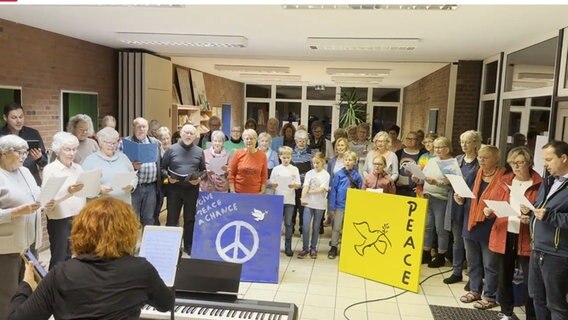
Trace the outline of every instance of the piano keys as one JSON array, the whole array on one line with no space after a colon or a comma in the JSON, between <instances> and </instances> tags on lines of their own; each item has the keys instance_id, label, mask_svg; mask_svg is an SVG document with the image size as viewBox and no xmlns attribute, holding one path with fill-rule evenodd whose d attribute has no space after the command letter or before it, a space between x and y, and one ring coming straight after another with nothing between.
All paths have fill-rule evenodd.
<instances>
[{"instance_id":1,"label":"piano keys","mask_svg":"<svg viewBox=\"0 0 568 320\"><path fill-rule=\"evenodd\" d=\"M221 320L238 319L261 320L297 320L298 316L298 309L296 305L291 303L287 303L266 301L239 299L231 302L199 300L193 299L176 299L174 311L175 319L189 320L206 319L216 319ZM159 312L153 306L145 305L141 310L141 319L171 319L171 312Z\"/></svg>"}]
</instances>

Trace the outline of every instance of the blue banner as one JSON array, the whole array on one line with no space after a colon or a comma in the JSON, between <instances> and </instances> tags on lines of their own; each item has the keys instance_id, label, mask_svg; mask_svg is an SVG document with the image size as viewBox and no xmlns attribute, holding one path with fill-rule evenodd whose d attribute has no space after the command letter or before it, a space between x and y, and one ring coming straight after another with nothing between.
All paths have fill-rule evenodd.
<instances>
[{"instance_id":1,"label":"blue banner","mask_svg":"<svg viewBox=\"0 0 568 320\"><path fill-rule=\"evenodd\" d=\"M192 258L204 259L239 263L243 264L241 280L249 282L259 282L278 283L278 274L280 251L281 232L283 205L283 197L274 195L258 195L212 192L200 192L197 204L197 210L192 250Z\"/></svg>"}]
</instances>

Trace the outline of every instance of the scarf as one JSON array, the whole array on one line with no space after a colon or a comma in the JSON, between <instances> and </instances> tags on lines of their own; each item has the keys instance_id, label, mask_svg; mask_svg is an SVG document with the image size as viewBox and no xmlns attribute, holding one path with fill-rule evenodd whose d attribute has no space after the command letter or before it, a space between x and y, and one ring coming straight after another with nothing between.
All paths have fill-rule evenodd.
<instances>
[{"instance_id":1,"label":"scarf","mask_svg":"<svg viewBox=\"0 0 568 320\"><path fill-rule=\"evenodd\" d=\"M504 168L497 168L491 181L480 196L479 194L478 196L481 185L484 172L483 169L480 168L477 173L474 184L473 189L473 193L477 198L471 200L468 223L467 227L470 232L477 224L485 221L486 217L483 210L486 206L484 199L492 199L496 198L492 195L493 190L496 190L498 186L502 179L504 172Z\"/></svg>"}]
</instances>

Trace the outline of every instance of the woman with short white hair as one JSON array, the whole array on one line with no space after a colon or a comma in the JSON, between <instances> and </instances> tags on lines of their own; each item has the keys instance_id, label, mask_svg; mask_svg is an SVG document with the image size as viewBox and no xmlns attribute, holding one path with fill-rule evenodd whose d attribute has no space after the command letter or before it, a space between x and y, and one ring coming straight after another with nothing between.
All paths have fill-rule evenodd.
<instances>
[{"instance_id":1,"label":"woman with short white hair","mask_svg":"<svg viewBox=\"0 0 568 320\"><path fill-rule=\"evenodd\" d=\"M115 129L106 126L97 133L100 149L100 151L92 154L85 159L82 166L85 171L102 168L102 175L100 183L101 187L100 193L103 195L108 195L122 200L131 205L131 193L138 183L138 177L136 176L125 186L118 190L113 189L111 185L113 178L117 173L135 172L131 162L125 154L117 150L119 135Z\"/></svg>"},{"instance_id":2,"label":"woman with short white hair","mask_svg":"<svg viewBox=\"0 0 568 320\"><path fill-rule=\"evenodd\" d=\"M17 135L5 135L0 138L0 235L2 235L0 243L0 315L6 315L11 297L17 291L22 261L20 253L31 246L36 240L36 225L41 225L40 215L37 211L40 205L37 199L40 189L31 173L23 164L28 155L28 143Z\"/></svg>"},{"instance_id":3,"label":"woman with short white hair","mask_svg":"<svg viewBox=\"0 0 568 320\"><path fill-rule=\"evenodd\" d=\"M225 135L222 131L218 130L211 133L211 146L203 151L207 175L204 180L201 181L200 186L202 191L219 192L227 192L229 187L227 176L227 171L229 164L229 153L224 148ZM222 164L221 168L216 167L218 164ZM213 162L218 163L213 167Z\"/></svg>"},{"instance_id":4,"label":"woman with short white hair","mask_svg":"<svg viewBox=\"0 0 568 320\"><path fill-rule=\"evenodd\" d=\"M264 132L259 134L258 141L259 141L258 145L259 149L265 153L267 159L268 165L268 171L272 170L275 166L279 165L278 152L271 148L272 142L272 137L268 132Z\"/></svg>"},{"instance_id":5,"label":"woman with short white hair","mask_svg":"<svg viewBox=\"0 0 568 320\"><path fill-rule=\"evenodd\" d=\"M230 191L238 193L263 194L265 193L267 177L267 160L264 152L260 152L256 146L257 142L257 134L255 130L251 129L246 129L242 135L245 145L244 149L237 150L234 154L230 163L228 179Z\"/></svg>"},{"instance_id":6,"label":"woman with short white hair","mask_svg":"<svg viewBox=\"0 0 568 320\"><path fill-rule=\"evenodd\" d=\"M84 114L77 114L70 118L67 127L67 131L77 137L79 144L75 155L74 162L80 164L90 155L95 152L99 151L99 147L96 141L90 138L94 135L94 131L92 119L88 115Z\"/></svg>"},{"instance_id":7,"label":"woman with short white hair","mask_svg":"<svg viewBox=\"0 0 568 320\"><path fill-rule=\"evenodd\" d=\"M43 187L49 182L51 177L64 177L65 181L55 196L55 204L53 208L45 211L47 216L47 227L50 243L50 250L51 256L49 268L53 268L57 264L71 258L69 238L73 217L78 214L87 201L82 197L75 197L74 194L82 189L84 185L75 183L78 177L83 170L81 166L74 161L80 142L76 136L67 132L58 132L53 138L51 149L56 156L56 159L45 167L43 173Z\"/></svg>"}]
</instances>

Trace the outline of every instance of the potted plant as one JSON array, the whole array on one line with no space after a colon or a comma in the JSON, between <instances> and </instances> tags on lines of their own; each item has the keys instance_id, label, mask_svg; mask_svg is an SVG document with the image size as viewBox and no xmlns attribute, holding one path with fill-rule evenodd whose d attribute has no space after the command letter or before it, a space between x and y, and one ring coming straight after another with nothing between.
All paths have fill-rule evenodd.
<instances>
[{"instance_id":1,"label":"potted plant","mask_svg":"<svg viewBox=\"0 0 568 320\"><path fill-rule=\"evenodd\" d=\"M361 102L361 98L357 97L357 92L355 88L350 88L350 90L342 90L341 92L339 105L340 111L340 116L339 123L341 128L345 128L358 125L366 121L366 109L365 105Z\"/></svg>"}]
</instances>

